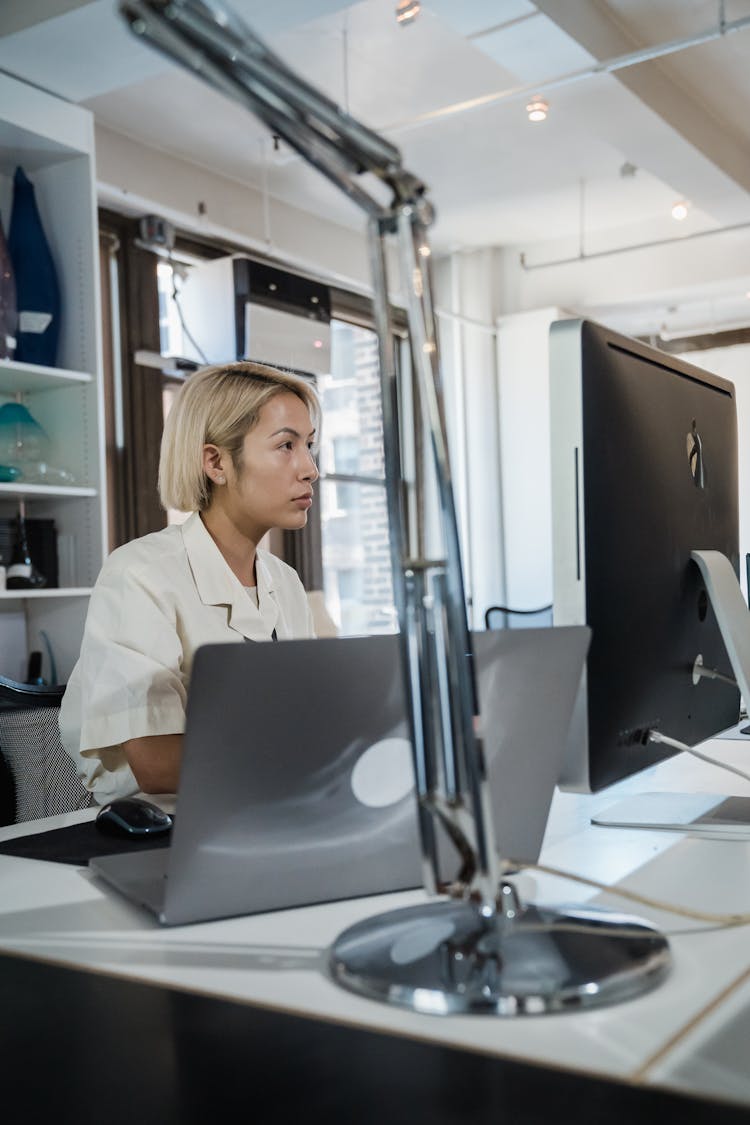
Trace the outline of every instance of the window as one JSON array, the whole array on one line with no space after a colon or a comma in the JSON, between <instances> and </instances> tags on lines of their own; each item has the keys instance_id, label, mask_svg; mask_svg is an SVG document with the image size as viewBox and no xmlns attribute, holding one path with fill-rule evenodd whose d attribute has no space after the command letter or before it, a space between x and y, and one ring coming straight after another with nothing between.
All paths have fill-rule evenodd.
<instances>
[{"instance_id":1,"label":"window","mask_svg":"<svg viewBox=\"0 0 750 1125\"><path fill-rule=\"evenodd\" d=\"M319 486L321 510L323 583L326 605L342 635L393 632L397 627L392 585L387 503L384 474L383 434L377 338L372 330L338 320L331 320L331 373L317 378L323 416L320 455L321 480Z\"/></svg>"}]
</instances>

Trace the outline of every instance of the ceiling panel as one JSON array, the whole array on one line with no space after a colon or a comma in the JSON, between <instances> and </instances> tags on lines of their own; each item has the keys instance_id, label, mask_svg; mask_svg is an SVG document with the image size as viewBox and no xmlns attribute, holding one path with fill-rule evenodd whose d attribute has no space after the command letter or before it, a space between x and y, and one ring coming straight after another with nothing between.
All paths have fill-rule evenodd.
<instances>
[{"instance_id":1,"label":"ceiling panel","mask_svg":"<svg viewBox=\"0 0 750 1125\"><path fill-rule=\"evenodd\" d=\"M420 18L404 28L395 22L395 0L274 0L234 0L234 6L300 74L402 148L407 166L427 182L438 211L435 249L493 244L528 248L537 242L658 238L676 233L668 208L680 196L693 205L683 233L750 220L750 132L746 107L750 98L750 29L612 76L593 72L599 58L701 32L716 24L719 6L711 0L593 0L423 0ZM89 106L104 126L343 224L362 226L358 210L285 147L275 153L265 130L247 113L138 41L124 27L111 0L78 5L66 0L67 13L2 37L3 17L0 3L0 66ZM523 108L535 84L551 104L547 122L531 126ZM726 0L727 20L750 16L750 0ZM466 108L476 99L490 99L484 108Z\"/></svg>"}]
</instances>

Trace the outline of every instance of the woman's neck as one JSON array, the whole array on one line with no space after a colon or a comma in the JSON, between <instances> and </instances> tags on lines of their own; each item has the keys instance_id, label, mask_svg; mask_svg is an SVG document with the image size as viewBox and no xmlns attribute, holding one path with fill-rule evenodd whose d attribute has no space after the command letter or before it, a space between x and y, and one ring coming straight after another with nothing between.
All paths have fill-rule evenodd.
<instances>
[{"instance_id":1,"label":"woman's neck","mask_svg":"<svg viewBox=\"0 0 750 1125\"><path fill-rule=\"evenodd\" d=\"M238 527L225 510L214 504L208 509L200 513L200 518L232 571L244 586L256 586L255 568L257 544L262 535L255 533L250 534Z\"/></svg>"}]
</instances>

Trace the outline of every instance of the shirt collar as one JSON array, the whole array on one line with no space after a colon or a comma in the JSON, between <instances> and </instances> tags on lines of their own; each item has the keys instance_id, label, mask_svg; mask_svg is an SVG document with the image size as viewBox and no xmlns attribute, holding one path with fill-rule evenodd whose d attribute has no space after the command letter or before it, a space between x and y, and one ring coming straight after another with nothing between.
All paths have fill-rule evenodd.
<instances>
[{"instance_id":1,"label":"shirt collar","mask_svg":"<svg viewBox=\"0 0 750 1125\"><path fill-rule=\"evenodd\" d=\"M277 624L278 612L271 572L260 551L256 556L256 576L260 607L255 606L242 585L230 568L196 511L182 524L181 529L189 564L200 600L207 605L226 605L229 611L228 625L245 636L254 639L269 636Z\"/></svg>"}]
</instances>

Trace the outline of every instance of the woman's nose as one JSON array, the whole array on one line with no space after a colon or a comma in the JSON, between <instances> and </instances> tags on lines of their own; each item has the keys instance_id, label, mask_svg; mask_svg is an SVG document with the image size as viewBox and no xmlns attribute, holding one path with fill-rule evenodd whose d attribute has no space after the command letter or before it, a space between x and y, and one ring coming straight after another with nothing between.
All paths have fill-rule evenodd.
<instances>
[{"instance_id":1,"label":"woman's nose","mask_svg":"<svg viewBox=\"0 0 750 1125\"><path fill-rule=\"evenodd\" d=\"M319 471L312 452L308 452L306 463L302 466L301 476L306 480L314 481L318 479L319 475Z\"/></svg>"}]
</instances>

